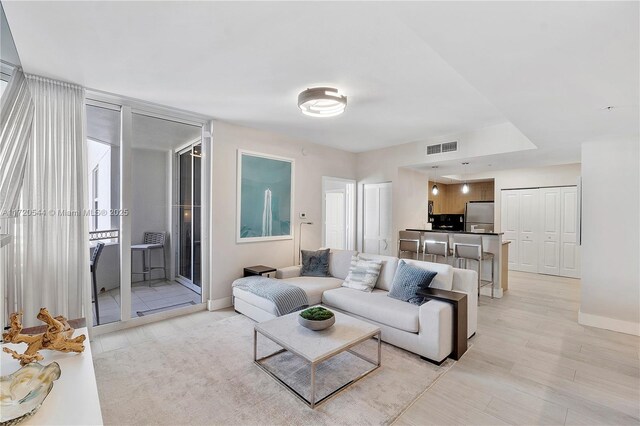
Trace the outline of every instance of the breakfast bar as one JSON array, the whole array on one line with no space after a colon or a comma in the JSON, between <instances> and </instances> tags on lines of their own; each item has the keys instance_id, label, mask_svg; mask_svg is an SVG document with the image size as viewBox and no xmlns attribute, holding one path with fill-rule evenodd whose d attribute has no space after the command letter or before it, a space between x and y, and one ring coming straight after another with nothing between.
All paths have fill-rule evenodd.
<instances>
[{"instance_id":1,"label":"breakfast bar","mask_svg":"<svg viewBox=\"0 0 640 426\"><path fill-rule=\"evenodd\" d=\"M502 242L503 233L487 232L472 232L422 229L408 228L406 231L420 232L422 241L428 238L429 233L449 234L449 247L453 248L453 236L461 234L476 235L481 235L484 252L493 254L495 263L493 268L496 282L494 294L494 297L499 298L503 297L503 293L507 288L507 278L506 274L507 268L505 267L508 263L508 246L509 242ZM486 281L491 280L491 273L492 269L491 260L483 260L482 279ZM491 296L491 286L486 286L481 288L481 295L487 296ZM453 256L449 256L448 263L454 266L454 260ZM478 270L474 264L474 270Z\"/></svg>"}]
</instances>

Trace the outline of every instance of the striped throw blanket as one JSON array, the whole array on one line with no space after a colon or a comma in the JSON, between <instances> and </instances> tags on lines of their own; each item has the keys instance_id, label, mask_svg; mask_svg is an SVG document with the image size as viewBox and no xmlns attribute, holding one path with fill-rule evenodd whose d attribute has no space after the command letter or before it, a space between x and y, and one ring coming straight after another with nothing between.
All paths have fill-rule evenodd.
<instances>
[{"instance_id":1,"label":"striped throw blanket","mask_svg":"<svg viewBox=\"0 0 640 426\"><path fill-rule=\"evenodd\" d=\"M232 286L243 290L272 301L276 307L277 315L280 316L308 307L308 300L305 292L298 287L292 285L286 284L280 280L261 276L251 276L238 279L233 282Z\"/></svg>"}]
</instances>

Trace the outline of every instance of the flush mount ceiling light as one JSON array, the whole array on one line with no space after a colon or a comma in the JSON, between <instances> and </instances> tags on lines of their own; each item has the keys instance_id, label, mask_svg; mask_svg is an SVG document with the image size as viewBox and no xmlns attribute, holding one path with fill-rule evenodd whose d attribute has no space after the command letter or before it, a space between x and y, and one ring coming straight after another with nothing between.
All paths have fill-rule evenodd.
<instances>
[{"instance_id":1,"label":"flush mount ceiling light","mask_svg":"<svg viewBox=\"0 0 640 426\"><path fill-rule=\"evenodd\" d=\"M303 114L314 117L333 117L343 113L347 104L347 97L339 93L338 89L327 87L308 88L299 94L298 99L298 106L301 110Z\"/></svg>"}]
</instances>

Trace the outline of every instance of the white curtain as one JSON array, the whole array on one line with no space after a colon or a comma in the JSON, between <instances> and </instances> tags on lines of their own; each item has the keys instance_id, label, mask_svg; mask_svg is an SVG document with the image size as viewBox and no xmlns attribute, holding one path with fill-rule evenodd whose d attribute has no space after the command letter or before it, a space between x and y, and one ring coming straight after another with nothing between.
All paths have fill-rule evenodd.
<instances>
[{"instance_id":1,"label":"white curtain","mask_svg":"<svg viewBox=\"0 0 640 426\"><path fill-rule=\"evenodd\" d=\"M13 73L8 85L2 96L0 107L0 218L11 216L13 210L17 207L25 168L33 115L33 105L27 81L22 71L17 68ZM1 227L0 233L4 233L4 227Z\"/></svg>"},{"instance_id":2,"label":"white curtain","mask_svg":"<svg viewBox=\"0 0 640 426\"><path fill-rule=\"evenodd\" d=\"M85 120L84 89L78 86L28 75L27 79L34 105L34 114L19 205L19 209L30 212L9 221L14 240L7 248L7 306L8 310L24 310L23 322L26 326L40 324L36 317L40 307L47 307L52 314L75 318L84 316L83 309L90 295L84 290L89 288L88 237L88 218L84 215L87 201L86 192Z\"/></svg>"}]
</instances>

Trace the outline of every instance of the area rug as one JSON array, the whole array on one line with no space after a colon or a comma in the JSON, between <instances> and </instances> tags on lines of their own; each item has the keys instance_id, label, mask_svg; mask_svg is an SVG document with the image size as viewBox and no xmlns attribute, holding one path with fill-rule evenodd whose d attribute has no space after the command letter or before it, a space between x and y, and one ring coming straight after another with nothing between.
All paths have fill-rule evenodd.
<instances>
[{"instance_id":1,"label":"area rug","mask_svg":"<svg viewBox=\"0 0 640 426\"><path fill-rule=\"evenodd\" d=\"M313 410L307 406L252 362L254 321L238 314L161 341L149 341L130 347L102 353L93 357L104 423L115 425L154 425L159 424L188 425L341 425L390 424L422 393L454 364L450 359L437 366L422 360L417 356L387 344L382 346L382 366ZM324 364L318 373L321 388L329 389L370 366L353 355L346 354ZM287 352L269 360L269 369L282 372L294 387L304 390L309 379L308 371L298 359ZM371 340L357 348L358 352L374 358L376 348L375 341ZM278 347L264 339L259 339L259 354L272 353Z\"/></svg>"}]
</instances>

